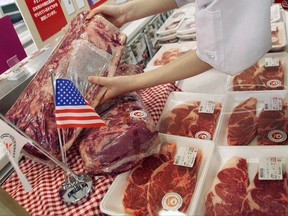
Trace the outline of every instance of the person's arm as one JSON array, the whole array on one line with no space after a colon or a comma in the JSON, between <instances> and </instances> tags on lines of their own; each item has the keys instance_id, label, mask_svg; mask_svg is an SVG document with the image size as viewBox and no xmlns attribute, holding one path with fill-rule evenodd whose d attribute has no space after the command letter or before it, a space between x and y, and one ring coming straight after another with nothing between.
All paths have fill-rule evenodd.
<instances>
[{"instance_id":1,"label":"person's arm","mask_svg":"<svg viewBox=\"0 0 288 216\"><path fill-rule=\"evenodd\" d=\"M176 4L175 0L134 0L120 5L102 5L90 11L89 16L88 14L87 19L91 19L94 15L101 14L106 18L120 28L124 24L141 18L170 10L177 8L177 4Z\"/></svg>"},{"instance_id":2,"label":"person's arm","mask_svg":"<svg viewBox=\"0 0 288 216\"><path fill-rule=\"evenodd\" d=\"M102 103L107 100L126 93L136 90L138 90L158 85L168 83L187 78L197 75L208 70L212 68L209 64L199 59L194 51L190 51L185 54L177 59L168 64L147 72L135 75L129 76L106 77L102 77L92 76L88 78L91 82L106 87L106 93L102 99L100 103Z\"/></svg>"}]
</instances>

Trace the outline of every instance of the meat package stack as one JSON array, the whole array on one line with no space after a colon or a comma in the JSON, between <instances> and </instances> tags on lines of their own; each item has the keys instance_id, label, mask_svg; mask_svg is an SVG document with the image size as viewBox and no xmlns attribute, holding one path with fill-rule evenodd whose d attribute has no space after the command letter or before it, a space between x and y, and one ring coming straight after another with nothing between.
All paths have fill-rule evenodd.
<instances>
[{"instance_id":1,"label":"meat package stack","mask_svg":"<svg viewBox=\"0 0 288 216\"><path fill-rule=\"evenodd\" d=\"M214 216L227 215L279 215L284 216L288 215L288 141L287 137L288 131L288 115L287 66L286 37L287 33L283 27L285 23L281 20L282 12L276 13L280 5L272 5L271 14L272 49L249 68L227 79L225 102L221 112L219 126L215 136L216 149L201 195L196 215Z\"/></svg>"},{"instance_id":2,"label":"meat package stack","mask_svg":"<svg viewBox=\"0 0 288 216\"><path fill-rule=\"evenodd\" d=\"M177 42L179 39L184 41L189 40L187 41L195 40L196 38L196 34L195 19L194 15L195 13L195 9L194 7L190 5L189 7L180 8L173 11L173 12L163 24L156 33L159 44L163 45L164 44Z\"/></svg>"},{"instance_id":3,"label":"meat package stack","mask_svg":"<svg viewBox=\"0 0 288 216\"><path fill-rule=\"evenodd\" d=\"M126 41L126 35L101 16L96 16L87 22L86 18L87 12L82 12L73 19L63 39L48 60L7 113L6 117L36 142L44 148L52 155L59 159L61 155L54 112L54 104L50 74L50 70L54 71L55 77L67 78L72 80L92 107L98 107L99 99L104 95L105 91L102 87L88 83L87 76L81 78L85 73L89 75L91 68L95 70L107 63L108 67L98 71L93 71L93 75L108 76L122 75L142 72L137 67L119 66L120 61ZM66 140L64 148L66 152L73 145L80 144L80 151L86 171L92 174L110 174L123 172L131 168L144 157L152 154L154 149L160 142L156 127L137 91L102 105L99 110L108 127L96 128L88 130L82 130L82 128L74 128L62 129ZM37 151L33 146L24 145L24 154L28 157L46 164L51 163L42 153ZM129 114L133 111L144 114L142 118L138 116L134 117ZM110 61L106 62L100 59L110 55Z\"/></svg>"}]
</instances>

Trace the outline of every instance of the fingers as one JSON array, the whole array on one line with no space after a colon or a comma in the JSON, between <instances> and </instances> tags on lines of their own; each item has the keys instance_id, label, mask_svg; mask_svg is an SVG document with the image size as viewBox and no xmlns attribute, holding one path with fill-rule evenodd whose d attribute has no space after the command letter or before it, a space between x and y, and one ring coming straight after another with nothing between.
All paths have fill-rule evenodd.
<instances>
[{"instance_id":1,"label":"fingers","mask_svg":"<svg viewBox=\"0 0 288 216\"><path fill-rule=\"evenodd\" d=\"M104 80L100 77L96 76L90 76L88 77L88 81L89 81L95 84L102 85L102 86L105 85L105 81L102 81Z\"/></svg>"},{"instance_id":2,"label":"fingers","mask_svg":"<svg viewBox=\"0 0 288 216\"><path fill-rule=\"evenodd\" d=\"M96 14L100 14L103 13L104 9L103 11L103 6L99 6L101 7L96 7L96 8L90 11L86 18L86 19L90 20L89 19L93 18Z\"/></svg>"}]
</instances>

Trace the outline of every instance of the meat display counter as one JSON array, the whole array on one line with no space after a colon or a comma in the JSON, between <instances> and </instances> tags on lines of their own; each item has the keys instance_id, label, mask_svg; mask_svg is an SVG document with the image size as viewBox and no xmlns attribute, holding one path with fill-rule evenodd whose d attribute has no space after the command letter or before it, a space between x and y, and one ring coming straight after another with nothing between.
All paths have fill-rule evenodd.
<instances>
[{"instance_id":1,"label":"meat display counter","mask_svg":"<svg viewBox=\"0 0 288 216\"><path fill-rule=\"evenodd\" d=\"M4 115L14 103L32 79L37 72L45 63L59 42L59 38L55 40L41 50L37 51L29 57L27 57L7 71L0 76L0 113ZM152 24L156 21L165 19L169 15L163 14L160 15L147 17L127 24L120 29L126 34L128 38L127 43L127 49L130 49L132 45L136 43L141 36L144 40L146 30L148 26ZM13 169L8 159L4 148L0 149L0 185L4 183L7 178L13 171ZM145 38L145 46L147 49L147 42L147 38ZM148 62L149 58L145 60ZM20 74L14 74L15 72ZM141 59L139 61L143 62Z\"/></svg>"}]
</instances>

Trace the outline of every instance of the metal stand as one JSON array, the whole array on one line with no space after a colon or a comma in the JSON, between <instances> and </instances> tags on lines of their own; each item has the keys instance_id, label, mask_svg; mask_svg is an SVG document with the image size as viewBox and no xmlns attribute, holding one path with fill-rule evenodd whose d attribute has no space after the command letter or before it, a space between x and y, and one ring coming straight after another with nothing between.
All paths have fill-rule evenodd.
<instances>
[{"instance_id":1,"label":"metal stand","mask_svg":"<svg viewBox=\"0 0 288 216\"><path fill-rule=\"evenodd\" d=\"M78 176L83 180L81 181L77 180L72 176L70 176L68 181L63 183L60 189L59 193L61 200L62 200L67 203L77 203L84 198L87 197L92 187L92 179L89 175L85 174L79 174Z\"/></svg>"},{"instance_id":2,"label":"metal stand","mask_svg":"<svg viewBox=\"0 0 288 216\"><path fill-rule=\"evenodd\" d=\"M93 183L92 179L89 175L85 174L77 174L72 171L66 164L64 164L57 159L53 156L45 149L33 140L30 138L22 131L14 125L6 118L0 113L0 119L1 119L16 131L31 142L28 143L30 144L42 153L51 160L62 169L65 173L66 174L70 176L67 181L64 182L60 189L60 197L64 202L69 203L77 203L81 200L82 200L86 197L87 197L91 190Z\"/></svg>"}]
</instances>

